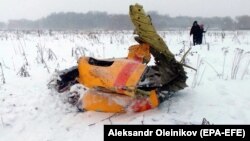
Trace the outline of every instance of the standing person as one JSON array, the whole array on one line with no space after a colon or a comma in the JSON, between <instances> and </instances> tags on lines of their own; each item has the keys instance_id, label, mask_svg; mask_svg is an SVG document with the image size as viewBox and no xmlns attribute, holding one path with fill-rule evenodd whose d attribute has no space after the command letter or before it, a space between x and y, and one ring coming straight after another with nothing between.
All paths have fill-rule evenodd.
<instances>
[{"instance_id":1,"label":"standing person","mask_svg":"<svg viewBox=\"0 0 250 141\"><path fill-rule=\"evenodd\" d=\"M200 26L199 26L197 21L195 21L194 20L193 25L190 31L190 36L193 35L193 45L194 45L198 44L199 40L198 42L199 38L200 32Z\"/></svg>"},{"instance_id":2,"label":"standing person","mask_svg":"<svg viewBox=\"0 0 250 141\"><path fill-rule=\"evenodd\" d=\"M198 37L198 44L202 44L203 37L203 33L207 32L204 30L204 25L202 24L198 25L200 26L200 31Z\"/></svg>"}]
</instances>

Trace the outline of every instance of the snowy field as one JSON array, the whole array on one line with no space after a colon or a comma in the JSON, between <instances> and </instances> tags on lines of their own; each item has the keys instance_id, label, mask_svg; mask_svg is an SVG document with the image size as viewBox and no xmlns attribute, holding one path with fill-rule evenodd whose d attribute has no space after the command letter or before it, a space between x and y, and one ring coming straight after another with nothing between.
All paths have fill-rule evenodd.
<instances>
[{"instance_id":1,"label":"snowy field","mask_svg":"<svg viewBox=\"0 0 250 141\"><path fill-rule=\"evenodd\" d=\"M230 31L226 32L218 31L211 31L206 34L203 45L193 46L185 61L187 65L197 68L197 72L187 68L185 68L188 77L187 84L190 86L177 93L167 101L161 104L159 108L140 113L113 114L109 113L102 113L90 111L82 113L78 112L75 106L70 105L67 101L67 97L52 90L47 85L55 71L71 67L77 64L77 59L82 55L100 58L123 57L127 55L129 46L137 43L133 39L132 32L128 31L110 32L56 32L43 31L45 32L0 31L0 141L66 141L68 140L81 141L85 139L98 141L103 140L103 124L201 124L203 117L213 124L250 124L250 46L250 31ZM179 61L184 53L191 45L191 41L188 31L161 31L160 34L164 39L172 52L177 55L176 56Z\"/></svg>"}]
</instances>

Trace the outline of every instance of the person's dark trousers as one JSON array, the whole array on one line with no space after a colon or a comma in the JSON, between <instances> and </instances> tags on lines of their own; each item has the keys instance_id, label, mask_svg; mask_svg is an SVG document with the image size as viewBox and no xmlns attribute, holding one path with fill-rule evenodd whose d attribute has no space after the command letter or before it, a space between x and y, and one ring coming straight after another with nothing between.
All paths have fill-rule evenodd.
<instances>
[{"instance_id":1,"label":"person's dark trousers","mask_svg":"<svg viewBox=\"0 0 250 141\"><path fill-rule=\"evenodd\" d=\"M196 43L197 44L202 44L202 38L204 37L200 36L197 36Z\"/></svg>"},{"instance_id":2,"label":"person's dark trousers","mask_svg":"<svg viewBox=\"0 0 250 141\"><path fill-rule=\"evenodd\" d=\"M198 44L199 40L198 42L198 37L197 36L193 36L193 44L194 46Z\"/></svg>"}]
</instances>

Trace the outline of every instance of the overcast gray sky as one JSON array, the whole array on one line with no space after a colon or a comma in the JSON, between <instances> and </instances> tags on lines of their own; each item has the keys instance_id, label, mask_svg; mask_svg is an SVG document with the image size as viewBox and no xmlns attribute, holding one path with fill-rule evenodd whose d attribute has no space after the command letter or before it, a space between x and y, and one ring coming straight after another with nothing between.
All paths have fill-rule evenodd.
<instances>
[{"instance_id":1,"label":"overcast gray sky","mask_svg":"<svg viewBox=\"0 0 250 141\"><path fill-rule=\"evenodd\" d=\"M229 16L234 17L238 15L250 15L250 0L0 0L0 21L7 21L10 19L19 19L24 18L33 20L39 18L44 17L53 12L77 12L100 11L105 11L109 13L121 13L128 14L128 7L130 4L139 3L143 5L146 11L157 11L162 14L168 14L171 16L201 16L205 17L218 16Z\"/></svg>"}]
</instances>

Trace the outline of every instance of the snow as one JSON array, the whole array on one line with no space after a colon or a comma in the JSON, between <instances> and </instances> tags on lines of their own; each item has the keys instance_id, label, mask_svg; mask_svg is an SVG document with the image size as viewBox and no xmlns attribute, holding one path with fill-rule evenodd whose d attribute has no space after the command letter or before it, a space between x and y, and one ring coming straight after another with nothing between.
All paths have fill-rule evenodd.
<instances>
[{"instance_id":1,"label":"snow","mask_svg":"<svg viewBox=\"0 0 250 141\"><path fill-rule=\"evenodd\" d=\"M109 124L201 124L203 117L214 124L250 124L250 96L249 92L250 74L249 70L250 52L250 31L211 31L207 33L205 37L206 41L203 45L193 46L185 61L187 65L197 68L197 72L191 69L185 68L188 76L187 84L190 86L176 93L173 97L161 104L159 108L139 113L114 114L110 113L103 113L91 111L83 112L77 112L77 108L67 102L67 98L64 94L60 94L48 88L48 83L53 76L55 71L65 69L73 66L77 64L77 58L83 55L99 58L126 57L129 46L136 44L133 38L132 31L73 32L60 31L51 33L47 32L5 31L0 31L0 59L6 84L2 83L3 76L0 69L0 141L14 140L17 141L31 141L35 140L40 141L79 140L87 139L92 140L103 140L103 125ZM191 43L191 37L189 37L188 31L161 31L160 33L173 53L178 55L176 57L179 61L184 53L179 51L183 50L187 51ZM232 69L235 56L239 58L239 63L235 66L239 70L233 74L237 76L232 79ZM29 77L21 77L19 71L22 66L26 66ZM240 49L244 50L242 56L236 52ZM225 39L221 34L225 32ZM51 55L50 50L56 55ZM42 63L42 57L45 63Z\"/></svg>"}]
</instances>

